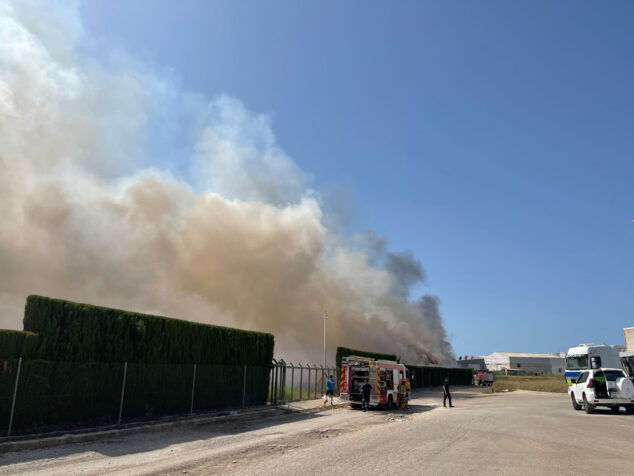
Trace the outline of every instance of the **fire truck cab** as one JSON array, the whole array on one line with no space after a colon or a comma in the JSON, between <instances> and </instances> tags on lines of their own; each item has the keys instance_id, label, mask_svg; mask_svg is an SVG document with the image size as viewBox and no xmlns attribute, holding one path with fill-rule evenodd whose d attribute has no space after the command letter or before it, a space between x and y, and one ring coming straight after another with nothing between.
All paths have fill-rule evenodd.
<instances>
[{"instance_id":1,"label":"fire truck cab","mask_svg":"<svg viewBox=\"0 0 634 476\"><path fill-rule=\"evenodd\" d=\"M371 358L355 356L350 356L342 358L340 386L341 390L340 397L342 401L349 401L353 408L360 408L362 404L362 396L361 389L367 381L372 387L370 398L370 406L392 409L396 407L398 393L397 388L401 379L405 380L408 391L410 391L409 373L406 366L395 361L377 360Z\"/></svg>"}]
</instances>

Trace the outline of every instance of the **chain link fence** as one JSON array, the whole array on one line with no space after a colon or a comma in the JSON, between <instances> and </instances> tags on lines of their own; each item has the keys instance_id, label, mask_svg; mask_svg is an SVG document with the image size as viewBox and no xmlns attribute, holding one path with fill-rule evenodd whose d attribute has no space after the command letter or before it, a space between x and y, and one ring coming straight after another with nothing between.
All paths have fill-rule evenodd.
<instances>
[{"instance_id":1,"label":"chain link fence","mask_svg":"<svg viewBox=\"0 0 634 476\"><path fill-rule=\"evenodd\" d=\"M339 367L326 367L287 363L283 360L278 361L274 360L271 375L269 394L269 400L271 404L287 403L304 400L322 398L326 391L327 380L331 375L335 382L335 395L339 395L340 373Z\"/></svg>"},{"instance_id":2,"label":"chain link fence","mask_svg":"<svg viewBox=\"0 0 634 476\"><path fill-rule=\"evenodd\" d=\"M89 428L114 426L163 418L205 413L217 410L236 410L256 406L319 398L324 394L328 375L333 375L338 387L337 369L305 365L296 366L275 360L270 366L176 364L51 362L42 360L8 359L3 361L0 376L0 438Z\"/></svg>"}]
</instances>

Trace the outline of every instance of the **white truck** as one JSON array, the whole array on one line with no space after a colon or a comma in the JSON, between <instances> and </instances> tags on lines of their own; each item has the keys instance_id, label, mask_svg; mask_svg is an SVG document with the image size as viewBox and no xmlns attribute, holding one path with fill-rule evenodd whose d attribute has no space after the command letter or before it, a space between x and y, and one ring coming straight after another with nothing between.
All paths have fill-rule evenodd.
<instances>
[{"instance_id":1,"label":"white truck","mask_svg":"<svg viewBox=\"0 0 634 476\"><path fill-rule=\"evenodd\" d=\"M565 378L569 387L575 383L582 371L586 370L604 368L612 368L621 369L621 361L618 350L615 347L604 344L599 345L591 344L581 344L569 349L566 355L566 359Z\"/></svg>"}]
</instances>

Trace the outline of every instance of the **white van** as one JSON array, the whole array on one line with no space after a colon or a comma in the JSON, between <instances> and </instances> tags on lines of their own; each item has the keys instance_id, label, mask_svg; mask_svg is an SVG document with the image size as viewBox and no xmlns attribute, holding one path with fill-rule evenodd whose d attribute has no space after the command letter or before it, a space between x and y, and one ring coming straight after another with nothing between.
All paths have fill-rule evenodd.
<instances>
[{"instance_id":1,"label":"white van","mask_svg":"<svg viewBox=\"0 0 634 476\"><path fill-rule=\"evenodd\" d=\"M598 369L602 367L607 368L621 368L621 360L617 349L609 345L581 344L569 349L566 355L566 361L565 376L568 386L573 385L583 370Z\"/></svg>"}]
</instances>

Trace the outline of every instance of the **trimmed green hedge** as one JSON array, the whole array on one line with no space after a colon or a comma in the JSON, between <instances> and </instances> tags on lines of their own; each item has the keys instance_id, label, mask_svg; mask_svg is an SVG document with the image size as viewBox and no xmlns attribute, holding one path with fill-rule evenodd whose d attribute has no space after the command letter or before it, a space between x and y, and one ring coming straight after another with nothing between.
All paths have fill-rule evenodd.
<instances>
[{"instance_id":1,"label":"trimmed green hedge","mask_svg":"<svg viewBox=\"0 0 634 476\"><path fill-rule=\"evenodd\" d=\"M344 347L337 347L336 354L336 363L337 367L341 367L341 364L343 357L356 355L357 356L373 358L375 359L390 360L396 361L397 359L396 355L392 354L386 354L371 352Z\"/></svg>"},{"instance_id":2,"label":"trimmed green hedge","mask_svg":"<svg viewBox=\"0 0 634 476\"><path fill-rule=\"evenodd\" d=\"M432 387L441 386L445 377L448 377L451 385L471 385L473 382L473 369L453 368L436 367L426 366L415 366L406 364L414 378L411 381L413 388Z\"/></svg>"},{"instance_id":3,"label":"trimmed green hedge","mask_svg":"<svg viewBox=\"0 0 634 476\"><path fill-rule=\"evenodd\" d=\"M0 331L0 433L7 430L19 356L23 357L15 409L13 434L28 434L117 423L124 370L124 362L128 362L122 415L124 421L139 420L165 415L190 413L192 389L195 383L193 409L198 412L220 409L266 404L270 371L275 339L271 334L241 330L101 307L38 296L28 296L23 324L26 331ZM196 381L192 379L196 363Z\"/></svg>"},{"instance_id":4,"label":"trimmed green hedge","mask_svg":"<svg viewBox=\"0 0 634 476\"><path fill-rule=\"evenodd\" d=\"M39 354L39 340L37 334L30 332L11 330L0 330L0 359L9 359L22 357L27 358L37 358Z\"/></svg>"},{"instance_id":5,"label":"trimmed green hedge","mask_svg":"<svg viewBox=\"0 0 634 476\"><path fill-rule=\"evenodd\" d=\"M107 308L33 295L27 298L24 320L24 329L40 335L41 353L48 360L82 362L140 362L144 363L254 365L269 366L273 357L274 339L272 334L241 330Z\"/></svg>"}]
</instances>

